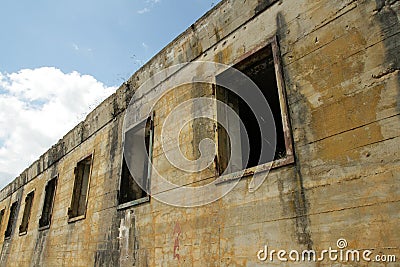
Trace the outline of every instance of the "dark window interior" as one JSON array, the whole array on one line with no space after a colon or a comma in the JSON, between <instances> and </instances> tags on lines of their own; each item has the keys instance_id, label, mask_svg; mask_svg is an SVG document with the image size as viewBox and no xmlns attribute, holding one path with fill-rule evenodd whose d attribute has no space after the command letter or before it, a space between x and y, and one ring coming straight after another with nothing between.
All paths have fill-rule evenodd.
<instances>
[{"instance_id":1,"label":"dark window interior","mask_svg":"<svg viewBox=\"0 0 400 267\"><path fill-rule=\"evenodd\" d=\"M269 105L275 122L276 132L276 147L274 159L284 158L286 154L286 150L278 88L277 84L277 80L275 72L274 61L271 44L269 45L235 65L234 68L239 70L251 79L261 91ZM261 152L261 145L267 138L262 137L260 129L256 117L246 102L235 93L221 86L217 86L217 99L229 105L239 116L247 132L250 148L249 157L247 163L242 161L242 169L249 168L272 161L270 159L264 158L260 158ZM221 132L219 135L218 145L220 158L219 156L220 174L225 170L230 152L229 137L226 137L226 133ZM219 79L230 79L231 73L227 70L216 77L218 83ZM240 87L241 81L235 81L235 86ZM247 151L242 150L242 155L247 154ZM244 138L242 138L242 147L244 147ZM246 90L246 88L239 88L239 90ZM268 149L268 143L264 146ZM219 129L224 127L218 127Z\"/></svg>"},{"instance_id":2,"label":"dark window interior","mask_svg":"<svg viewBox=\"0 0 400 267\"><path fill-rule=\"evenodd\" d=\"M121 176L119 195L119 204L130 202L147 196L147 192L141 188L149 188L149 176L148 172L151 140L152 136L152 122L150 118L125 133L125 142ZM130 161L129 168L126 161ZM143 146L143 137L145 141ZM132 178L136 176L136 180ZM139 181L140 185L136 182Z\"/></svg>"},{"instance_id":3,"label":"dark window interior","mask_svg":"<svg viewBox=\"0 0 400 267\"><path fill-rule=\"evenodd\" d=\"M27 232L29 222L31 211L32 206L34 197L34 192L32 192L28 194L25 199L25 206L22 220L21 224L19 228L19 232L22 233Z\"/></svg>"},{"instance_id":4,"label":"dark window interior","mask_svg":"<svg viewBox=\"0 0 400 267\"><path fill-rule=\"evenodd\" d=\"M51 221L53 205L54 201L55 194L57 181L57 178L54 178L48 182L45 188L45 197L42 212L41 217L39 221L39 227L44 227L50 225Z\"/></svg>"},{"instance_id":5,"label":"dark window interior","mask_svg":"<svg viewBox=\"0 0 400 267\"><path fill-rule=\"evenodd\" d=\"M5 233L5 238L11 237L17 213L18 202L15 202L11 205L9 218L7 226Z\"/></svg>"},{"instance_id":6,"label":"dark window interior","mask_svg":"<svg viewBox=\"0 0 400 267\"><path fill-rule=\"evenodd\" d=\"M73 218L79 216L84 215L86 210L87 193L88 193L90 170L91 172L92 158L92 154L86 158L78 163L75 169L75 178L73 194L72 198L71 205L68 211L69 218Z\"/></svg>"},{"instance_id":7,"label":"dark window interior","mask_svg":"<svg viewBox=\"0 0 400 267\"><path fill-rule=\"evenodd\" d=\"M1 227L2 224L5 211L5 209L2 209L0 212L0 229Z\"/></svg>"}]
</instances>

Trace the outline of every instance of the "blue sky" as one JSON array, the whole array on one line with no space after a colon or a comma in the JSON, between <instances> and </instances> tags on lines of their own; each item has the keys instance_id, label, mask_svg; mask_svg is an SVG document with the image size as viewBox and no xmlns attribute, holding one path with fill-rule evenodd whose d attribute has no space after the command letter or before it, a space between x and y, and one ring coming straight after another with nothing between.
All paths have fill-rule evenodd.
<instances>
[{"instance_id":1,"label":"blue sky","mask_svg":"<svg viewBox=\"0 0 400 267\"><path fill-rule=\"evenodd\" d=\"M22 0L2 0L0 12L0 22L2 26L2 36L0 40L0 188L5 186L84 118L89 111L111 94L141 66L216 4L218 0L95 0L38 0L34 1Z\"/></svg>"},{"instance_id":2,"label":"blue sky","mask_svg":"<svg viewBox=\"0 0 400 267\"><path fill-rule=\"evenodd\" d=\"M15 72L24 68L35 68L43 66L54 66L66 73L73 71L94 76L98 80L109 86L119 85L131 75L139 67L198 19L215 4L217 0L113 0L80 0L38 0L34 1L22 0L3 0L0 12L0 19L2 27L2 36L0 44L0 72Z\"/></svg>"}]
</instances>

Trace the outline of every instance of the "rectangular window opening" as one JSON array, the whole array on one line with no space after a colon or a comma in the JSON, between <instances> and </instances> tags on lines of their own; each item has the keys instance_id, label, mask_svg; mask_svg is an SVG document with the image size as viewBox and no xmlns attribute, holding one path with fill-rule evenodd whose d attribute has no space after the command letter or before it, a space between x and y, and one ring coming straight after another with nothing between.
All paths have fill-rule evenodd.
<instances>
[{"instance_id":1,"label":"rectangular window opening","mask_svg":"<svg viewBox=\"0 0 400 267\"><path fill-rule=\"evenodd\" d=\"M87 199L89 188L89 183L91 171L92 163L92 154L79 162L78 163L74 170L75 176L74 186L72 198L70 207L68 210L68 215L70 219L77 217L84 216L86 211Z\"/></svg>"},{"instance_id":2,"label":"rectangular window opening","mask_svg":"<svg viewBox=\"0 0 400 267\"><path fill-rule=\"evenodd\" d=\"M128 204L138 204L148 200L149 198L147 192L149 192L150 180L150 171L149 158L151 161L152 153L153 131L153 121L152 116L132 128L125 133L124 146L124 150L122 162L122 167L118 201L119 205Z\"/></svg>"},{"instance_id":3,"label":"rectangular window opening","mask_svg":"<svg viewBox=\"0 0 400 267\"><path fill-rule=\"evenodd\" d=\"M0 212L0 229L1 227L2 224L5 211L5 209L2 209Z\"/></svg>"},{"instance_id":4,"label":"rectangular window opening","mask_svg":"<svg viewBox=\"0 0 400 267\"><path fill-rule=\"evenodd\" d=\"M17 213L18 202L15 202L11 205L9 218L7 226L5 233L5 238L10 238L12 234L13 230L13 228L15 221Z\"/></svg>"},{"instance_id":5,"label":"rectangular window opening","mask_svg":"<svg viewBox=\"0 0 400 267\"><path fill-rule=\"evenodd\" d=\"M57 181L57 177L55 177L48 182L45 188L45 197L41 216L39 222L39 228L46 227L50 225L51 221L53 208L56 189Z\"/></svg>"},{"instance_id":6,"label":"rectangular window opening","mask_svg":"<svg viewBox=\"0 0 400 267\"><path fill-rule=\"evenodd\" d=\"M273 149L270 140L273 140L271 136L261 136L259 122L266 123L263 118L257 118L252 110L245 101L234 92L222 86L216 86L216 99L224 105L217 103L217 117L219 122L223 122L228 128L227 130L219 123L217 130L218 142L218 172L227 174L265 164L274 161L283 159L289 154L291 154L291 137L287 134L285 129L289 129L286 111L286 102L284 101L283 80L279 71L276 70L278 57L274 55L273 43L270 43L240 62L232 66L247 76L259 89L267 101L272 112L272 116L275 123L276 146L274 155L262 154L261 147L268 149ZM229 69L216 76L216 84L228 84L233 86L235 91L242 95L252 96L249 91L256 88L246 88L250 82L244 81L243 77L238 76L235 70ZM237 114L243 125L241 125L237 119L227 115L228 111L227 105ZM230 142L230 138L228 132L240 136L240 142ZM231 151L240 151L241 157L236 157L230 162Z\"/></svg>"},{"instance_id":7,"label":"rectangular window opening","mask_svg":"<svg viewBox=\"0 0 400 267\"><path fill-rule=\"evenodd\" d=\"M34 191L32 191L26 196L25 201L25 206L22 221L19 228L19 233L22 234L27 232L30 216L33 202L34 196Z\"/></svg>"}]
</instances>

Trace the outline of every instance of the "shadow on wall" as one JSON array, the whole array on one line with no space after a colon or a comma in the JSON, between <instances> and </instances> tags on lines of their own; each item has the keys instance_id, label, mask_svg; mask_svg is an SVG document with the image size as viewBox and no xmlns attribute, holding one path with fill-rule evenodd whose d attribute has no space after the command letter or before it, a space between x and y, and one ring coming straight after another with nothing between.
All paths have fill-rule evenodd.
<instances>
[{"instance_id":1,"label":"shadow on wall","mask_svg":"<svg viewBox=\"0 0 400 267\"><path fill-rule=\"evenodd\" d=\"M310 225L310 220L308 214L309 204L306 197L303 182L303 176L301 170L300 162L297 157L296 152L296 148L294 147L295 166L294 171L293 179L294 179L293 183L297 185L296 190L293 194L293 198L295 211L296 215L296 226L295 224L296 233L299 244L305 245L308 249L312 249L313 245L313 242L311 238ZM278 40L279 44L286 42L286 33L287 23L282 13L278 11L276 18L277 32ZM303 110L295 114L291 111L289 104L288 106L289 119L292 120L300 121L304 120L304 116L300 115L308 111ZM293 84L290 82L290 77L295 77L289 73L287 69L282 72L284 77L284 81L286 85ZM300 93L297 97L306 101L304 95L303 97ZM290 90L287 85L286 90Z\"/></svg>"}]
</instances>

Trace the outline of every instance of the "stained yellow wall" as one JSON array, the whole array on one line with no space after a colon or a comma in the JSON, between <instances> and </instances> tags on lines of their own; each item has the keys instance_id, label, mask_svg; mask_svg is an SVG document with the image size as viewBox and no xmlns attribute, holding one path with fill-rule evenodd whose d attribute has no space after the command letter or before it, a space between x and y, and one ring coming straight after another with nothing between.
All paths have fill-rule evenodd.
<instances>
[{"instance_id":1,"label":"stained yellow wall","mask_svg":"<svg viewBox=\"0 0 400 267\"><path fill-rule=\"evenodd\" d=\"M334 247L338 238L346 238L350 249L365 249L400 256L399 246L400 146L399 13L400 5L398 1L385 5L378 1L339 1L321 0L277 1L267 8L269 1L223 1L165 48L145 65L76 127L0 193L0 208L6 208L0 230L3 234L6 228L11 204L19 198L20 204L12 238L6 241L0 234L1 266L252 266L263 263L257 259L257 251L266 245L275 249L314 249L318 251ZM212 204L194 208L175 208L151 198L150 202L117 211L117 194L122 155L122 138L124 111L135 90L154 74L166 67L189 61L213 61L231 65L276 34L280 47L295 157L295 163L272 170L260 188L253 193L248 190L250 179L242 179L230 193ZM185 86L168 93L156 107L153 163L167 177L179 184L190 183L199 184L215 179L213 166L200 174L185 174L171 166L160 147L160 133L164 117L179 104L188 99L212 94L211 88ZM73 171L78 161L94 152L93 172L91 177L86 218L69 224L67 210L71 200L74 177ZM189 158L198 156L194 139L214 136L212 124L196 122L186 128L179 144ZM55 176L59 175L51 227L38 232L38 223L43 203L45 183ZM36 190L27 234L20 237L17 231L22 219L25 196L32 190ZM325 261L314 266L330 266L333 262ZM364 266L381 266L370 262ZM346 263L355 267L359 263ZM191 119L190 111L185 115Z\"/></svg>"}]
</instances>

